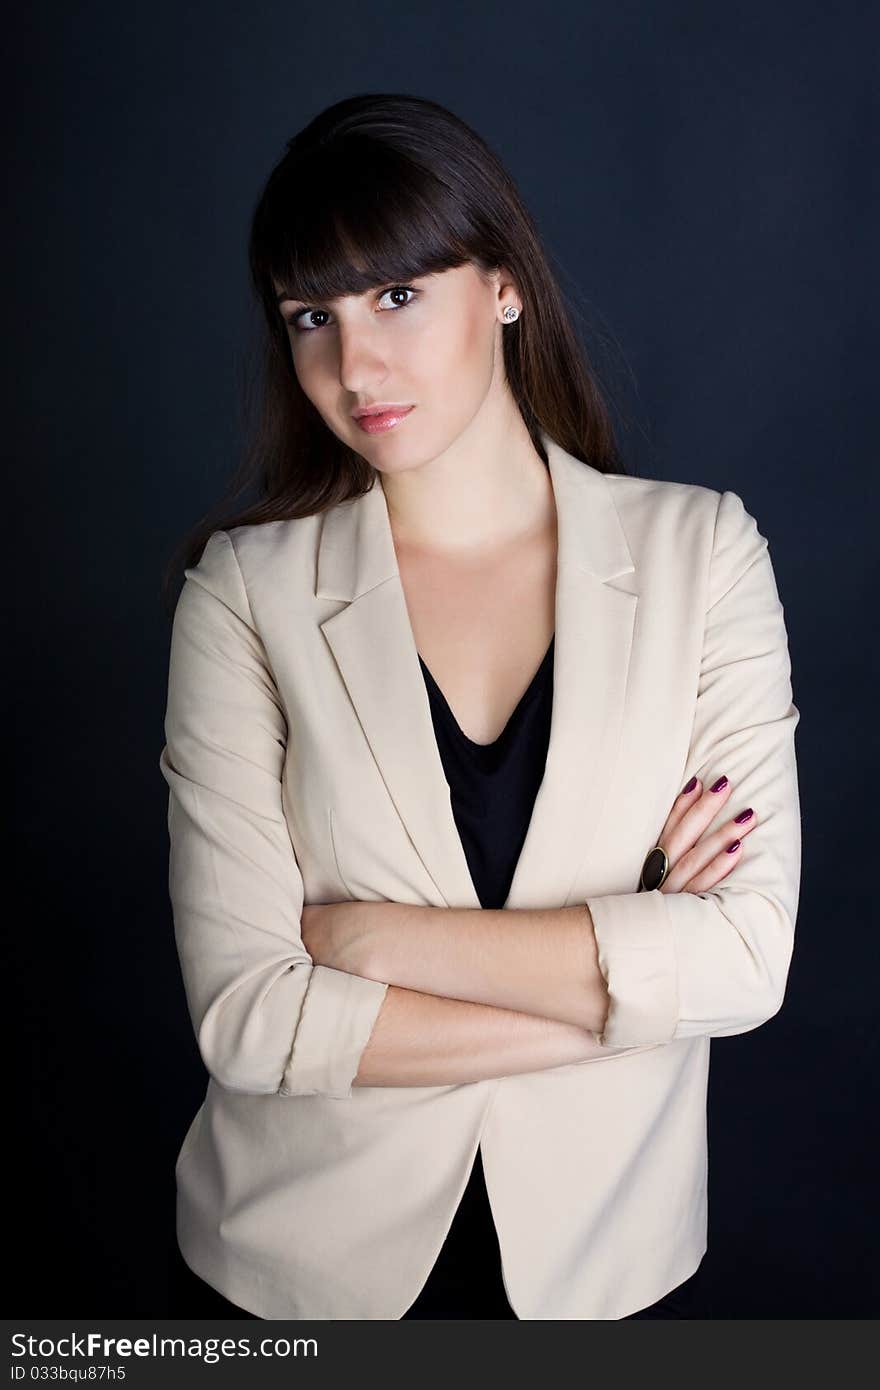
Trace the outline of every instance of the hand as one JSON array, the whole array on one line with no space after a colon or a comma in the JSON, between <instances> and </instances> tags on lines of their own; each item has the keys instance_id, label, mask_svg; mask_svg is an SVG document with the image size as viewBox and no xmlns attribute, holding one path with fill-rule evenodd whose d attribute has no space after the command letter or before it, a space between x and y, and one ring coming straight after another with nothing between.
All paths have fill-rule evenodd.
<instances>
[{"instance_id":1,"label":"hand","mask_svg":"<svg viewBox=\"0 0 880 1390\"><path fill-rule=\"evenodd\" d=\"M732 817L711 833L700 839L703 832L715 817L720 806L729 800L733 788L728 780L718 792L703 788L699 777L694 789L677 797L657 842L666 852L670 865L668 875L659 891L663 893L689 892L696 894L707 891L729 874L741 858L743 839L757 826L756 814L753 808L745 808L737 814L751 813L746 820L738 824ZM728 853L728 847L738 841L738 847Z\"/></svg>"},{"instance_id":2,"label":"hand","mask_svg":"<svg viewBox=\"0 0 880 1390\"><path fill-rule=\"evenodd\" d=\"M300 932L302 940L314 964L324 965L352 974L366 975L370 969L369 936L369 910L374 904L346 900L333 903L304 905L300 915Z\"/></svg>"}]
</instances>

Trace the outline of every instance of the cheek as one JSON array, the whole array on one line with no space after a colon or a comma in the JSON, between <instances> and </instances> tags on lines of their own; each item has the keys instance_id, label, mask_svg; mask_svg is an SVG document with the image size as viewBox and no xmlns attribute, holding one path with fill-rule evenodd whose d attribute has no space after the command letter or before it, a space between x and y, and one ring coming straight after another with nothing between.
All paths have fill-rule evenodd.
<instances>
[{"instance_id":1,"label":"cheek","mask_svg":"<svg viewBox=\"0 0 880 1390\"><path fill-rule=\"evenodd\" d=\"M291 358L295 375L303 391L310 397L314 397L319 388L321 373L316 370L316 360L314 355L307 352L299 352L292 348L291 353Z\"/></svg>"},{"instance_id":2,"label":"cheek","mask_svg":"<svg viewBox=\"0 0 880 1390\"><path fill-rule=\"evenodd\" d=\"M432 327L432 331L420 339L416 355L420 380L430 385L432 396L463 403L481 398L490 385L493 363L493 336L491 318L487 326L485 313L473 312L456 315Z\"/></svg>"},{"instance_id":3,"label":"cheek","mask_svg":"<svg viewBox=\"0 0 880 1390\"><path fill-rule=\"evenodd\" d=\"M292 352L292 359L295 376L302 391L316 409L325 417L332 412L332 406L338 391L338 378L334 383L334 377L318 353L311 351L304 351L300 353Z\"/></svg>"}]
</instances>

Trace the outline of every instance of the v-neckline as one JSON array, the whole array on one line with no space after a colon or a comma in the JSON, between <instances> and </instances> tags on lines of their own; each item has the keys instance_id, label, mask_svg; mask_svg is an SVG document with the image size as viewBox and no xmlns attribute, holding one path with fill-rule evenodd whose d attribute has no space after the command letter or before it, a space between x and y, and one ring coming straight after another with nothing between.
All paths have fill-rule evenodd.
<instances>
[{"instance_id":1,"label":"v-neckline","mask_svg":"<svg viewBox=\"0 0 880 1390\"><path fill-rule=\"evenodd\" d=\"M470 747L484 751L496 748L503 739L533 693L537 684L554 649L556 635L554 631L547 649L537 669L497 738L488 743L479 743L473 740L463 731L442 690L421 656L418 658L423 671L430 684L449 716L451 722L459 737Z\"/></svg>"}]
</instances>

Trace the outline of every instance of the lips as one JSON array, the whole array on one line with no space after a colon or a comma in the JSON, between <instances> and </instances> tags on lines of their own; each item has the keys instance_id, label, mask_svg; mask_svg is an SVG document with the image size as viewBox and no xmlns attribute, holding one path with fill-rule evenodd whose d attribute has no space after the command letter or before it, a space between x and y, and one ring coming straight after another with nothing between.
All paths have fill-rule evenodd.
<instances>
[{"instance_id":1,"label":"lips","mask_svg":"<svg viewBox=\"0 0 880 1390\"><path fill-rule=\"evenodd\" d=\"M357 425L365 432L370 434L388 431L393 428L413 410L415 406L397 406L376 412L354 417Z\"/></svg>"}]
</instances>

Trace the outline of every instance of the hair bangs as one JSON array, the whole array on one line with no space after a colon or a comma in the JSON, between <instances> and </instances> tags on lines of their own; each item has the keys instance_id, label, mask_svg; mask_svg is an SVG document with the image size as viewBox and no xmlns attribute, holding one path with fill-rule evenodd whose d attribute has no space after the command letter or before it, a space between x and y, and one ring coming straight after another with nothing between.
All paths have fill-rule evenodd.
<instances>
[{"instance_id":1,"label":"hair bangs","mask_svg":"<svg viewBox=\"0 0 880 1390\"><path fill-rule=\"evenodd\" d=\"M299 170L280 188L265 211L262 275L273 285L272 300L280 292L305 303L364 293L371 289L458 267L476 256L476 237L471 240L457 218L447 192L424 170L421 178L413 178L413 163L405 161L405 170L378 170L371 165L369 181L350 150L343 169L335 160L306 198L302 191L310 185ZM399 177L381 178L382 172Z\"/></svg>"}]
</instances>

